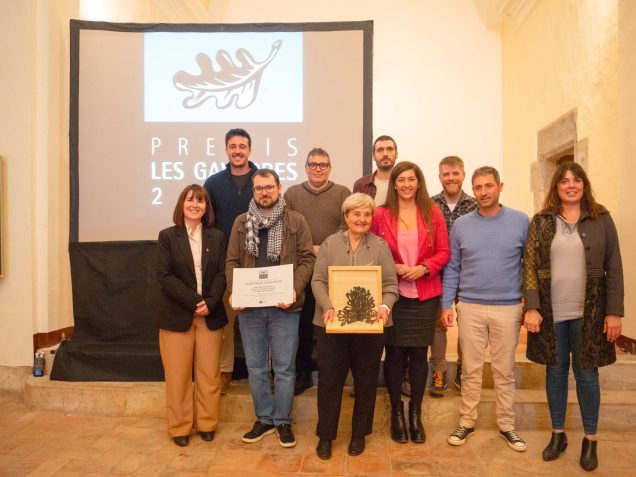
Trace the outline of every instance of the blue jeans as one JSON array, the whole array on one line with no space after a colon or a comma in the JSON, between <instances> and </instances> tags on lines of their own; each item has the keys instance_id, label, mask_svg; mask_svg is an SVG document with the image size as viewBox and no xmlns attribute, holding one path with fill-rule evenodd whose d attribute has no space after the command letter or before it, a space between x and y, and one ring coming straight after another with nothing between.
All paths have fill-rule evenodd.
<instances>
[{"instance_id":1,"label":"blue jeans","mask_svg":"<svg viewBox=\"0 0 636 477\"><path fill-rule=\"evenodd\" d=\"M583 423L585 435L596 435L600 404L600 389L598 375L598 368L581 369L581 330L583 318L556 323L554 326L557 344L557 355L558 361L556 365L547 365L546 370L546 385L547 397L552 423L552 428L556 430L564 429L568 394L568 379L570 363L570 353L572 357L572 366L575 379L577 396Z\"/></svg>"},{"instance_id":2,"label":"blue jeans","mask_svg":"<svg viewBox=\"0 0 636 477\"><path fill-rule=\"evenodd\" d=\"M294 393L295 373L295 360L298 344L299 313L290 313L274 307L263 307L261 308L249 308L238 313L239 325L249 377L249 386L253 401L255 414L262 423L271 425L292 424L290 415ZM270 353L274 376L275 390L273 396L269 384L269 361Z\"/></svg>"}]
</instances>

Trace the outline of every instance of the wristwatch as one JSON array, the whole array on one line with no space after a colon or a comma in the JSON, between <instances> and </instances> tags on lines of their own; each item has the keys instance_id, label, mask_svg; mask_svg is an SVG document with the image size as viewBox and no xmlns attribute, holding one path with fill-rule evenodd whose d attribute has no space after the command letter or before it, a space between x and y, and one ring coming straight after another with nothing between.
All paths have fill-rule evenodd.
<instances>
[{"instance_id":1,"label":"wristwatch","mask_svg":"<svg viewBox=\"0 0 636 477\"><path fill-rule=\"evenodd\" d=\"M382 303L380 306L381 308L385 308L389 314L391 312L390 307L386 304Z\"/></svg>"}]
</instances>

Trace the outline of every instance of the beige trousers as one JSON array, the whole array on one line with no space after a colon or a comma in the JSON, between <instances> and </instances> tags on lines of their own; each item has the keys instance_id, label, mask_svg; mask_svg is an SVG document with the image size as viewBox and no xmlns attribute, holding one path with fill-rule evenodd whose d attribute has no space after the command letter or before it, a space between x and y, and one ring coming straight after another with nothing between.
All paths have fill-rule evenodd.
<instances>
[{"instance_id":1,"label":"beige trousers","mask_svg":"<svg viewBox=\"0 0 636 477\"><path fill-rule=\"evenodd\" d=\"M490 350L496 401L497 422L500 430L507 431L515 429L515 414L514 410L515 384L514 370L515 362L515 352L519 335L522 317L522 305L483 305L460 302L457 306L459 337L463 354L460 418L459 424L469 428L474 426L478 416L477 408L480 401L482 384L482 373L486 347L490 344Z\"/></svg>"},{"instance_id":2,"label":"beige trousers","mask_svg":"<svg viewBox=\"0 0 636 477\"><path fill-rule=\"evenodd\" d=\"M220 398L220 353L222 338L222 329L212 331L208 329L204 317L195 317L189 330L184 332L176 332L160 329L159 344L165 374L168 434L172 437L189 435L193 426L200 432L214 431L218 425ZM191 380L194 363L194 386Z\"/></svg>"},{"instance_id":3,"label":"beige trousers","mask_svg":"<svg viewBox=\"0 0 636 477\"><path fill-rule=\"evenodd\" d=\"M228 299L229 299L229 292L226 290L223 300L225 307L228 322L223 329L223 334L221 350L221 372L225 372L232 373L234 368L235 347L234 344L234 324L236 316L236 312L230 307Z\"/></svg>"}]
</instances>

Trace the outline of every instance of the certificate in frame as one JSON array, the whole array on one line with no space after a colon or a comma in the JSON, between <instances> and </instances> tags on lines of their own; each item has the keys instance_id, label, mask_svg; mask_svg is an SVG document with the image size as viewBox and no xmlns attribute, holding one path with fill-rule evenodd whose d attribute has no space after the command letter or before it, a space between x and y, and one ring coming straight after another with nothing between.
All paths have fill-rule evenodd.
<instances>
[{"instance_id":1,"label":"certificate in frame","mask_svg":"<svg viewBox=\"0 0 636 477\"><path fill-rule=\"evenodd\" d=\"M326 324L326 333L383 333L383 322L376 319L376 313L382 301L382 274L380 266L328 266L328 285L330 299L335 311L334 318Z\"/></svg>"}]
</instances>

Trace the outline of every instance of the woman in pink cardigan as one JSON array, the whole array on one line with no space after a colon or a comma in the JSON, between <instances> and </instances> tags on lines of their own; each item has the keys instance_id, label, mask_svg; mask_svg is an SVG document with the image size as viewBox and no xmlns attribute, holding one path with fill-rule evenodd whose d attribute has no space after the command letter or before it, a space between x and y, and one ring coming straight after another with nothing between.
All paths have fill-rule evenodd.
<instances>
[{"instance_id":1,"label":"woman in pink cardigan","mask_svg":"<svg viewBox=\"0 0 636 477\"><path fill-rule=\"evenodd\" d=\"M440 298L442 291L440 272L450 258L448 236L443 215L429 196L421 169L413 162L398 162L390 175L386 204L376 210L371 230L387 242L392 253L399 281L399 299L392 311L394 326L386 330L385 380L391 401L391 439L403 444L409 441L401 396L401 386L405 359L409 360L411 395L409 406L409 430L411 442L423 443L426 438L421 418L421 406L428 374L427 351L433 340L435 324L440 312Z\"/></svg>"}]
</instances>

